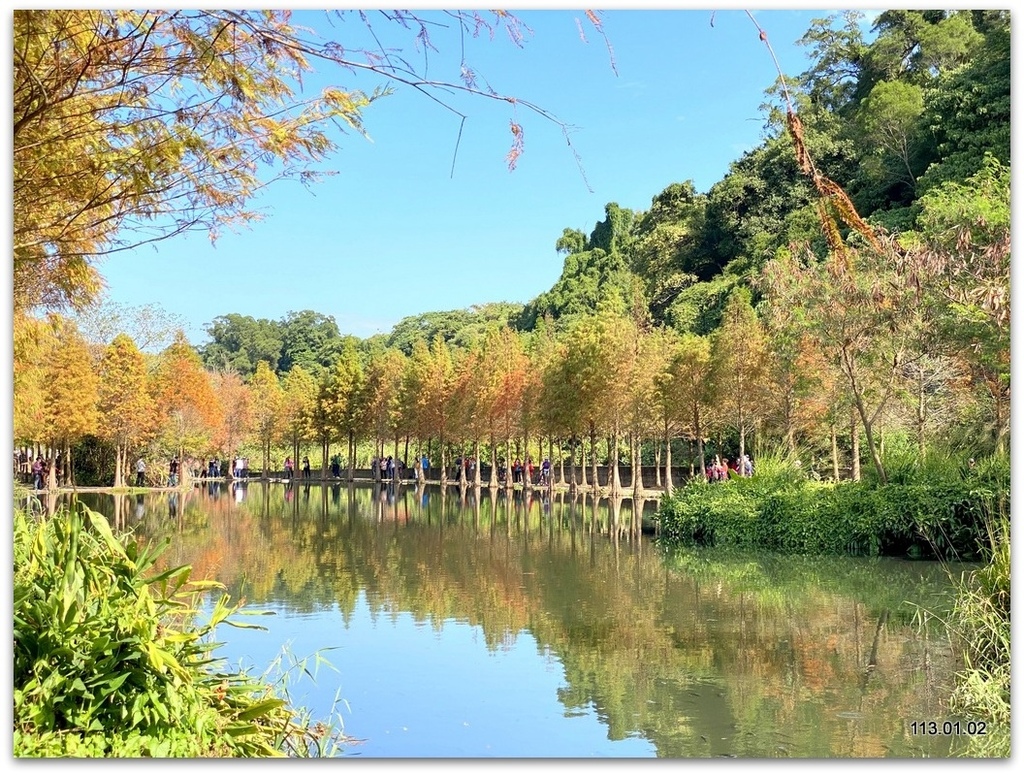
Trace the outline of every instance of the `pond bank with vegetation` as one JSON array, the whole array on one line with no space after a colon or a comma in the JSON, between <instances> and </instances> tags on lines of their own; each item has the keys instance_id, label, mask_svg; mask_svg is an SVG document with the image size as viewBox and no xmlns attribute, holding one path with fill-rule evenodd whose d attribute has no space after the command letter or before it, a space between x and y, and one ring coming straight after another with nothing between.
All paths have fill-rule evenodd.
<instances>
[{"instance_id":1,"label":"pond bank with vegetation","mask_svg":"<svg viewBox=\"0 0 1024 775\"><path fill-rule=\"evenodd\" d=\"M754 478L735 478L723 483L693 482L662 499L657 518L661 541L669 545L736 546L799 554L904 556L979 562L978 570L950 579L958 592L954 612L943 620L963 668L957 675L957 684L949 703L950 712L1000 725L1000 733L972 740L970 756L1010 756L1010 471L1008 455L998 455L961 465L943 459L928 465L893 469L887 482L820 482L809 480L800 469L781 461L768 461Z\"/></svg>"}]
</instances>

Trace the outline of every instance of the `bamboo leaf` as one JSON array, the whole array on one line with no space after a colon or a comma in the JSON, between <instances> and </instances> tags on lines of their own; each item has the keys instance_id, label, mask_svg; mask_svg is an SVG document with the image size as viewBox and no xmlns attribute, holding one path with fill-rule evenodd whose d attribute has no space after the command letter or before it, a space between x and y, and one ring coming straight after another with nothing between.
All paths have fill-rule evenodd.
<instances>
[{"instance_id":1,"label":"bamboo leaf","mask_svg":"<svg viewBox=\"0 0 1024 775\"><path fill-rule=\"evenodd\" d=\"M237 715L238 720L248 721L259 717L268 715L270 711L276 710L278 708L282 707L287 703L282 699L268 699L253 705Z\"/></svg>"}]
</instances>

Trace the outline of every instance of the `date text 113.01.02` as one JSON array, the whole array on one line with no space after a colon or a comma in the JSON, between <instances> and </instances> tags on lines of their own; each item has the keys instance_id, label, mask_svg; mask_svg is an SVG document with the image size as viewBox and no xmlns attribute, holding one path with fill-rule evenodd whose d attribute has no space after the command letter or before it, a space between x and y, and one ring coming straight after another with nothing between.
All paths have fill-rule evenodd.
<instances>
[{"instance_id":1,"label":"date text 113.01.02","mask_svg":"<svg viewBox=\"0 0 1024 775\"><path fill-rule=\"evenodd\" d=\"M915 736L958 736L962 735L975 736L985 735L987 731L986 721L971 721L949 720L944 721L930 720L914 721L909 722L910 733Z\"/></svg>"}]
</instances>

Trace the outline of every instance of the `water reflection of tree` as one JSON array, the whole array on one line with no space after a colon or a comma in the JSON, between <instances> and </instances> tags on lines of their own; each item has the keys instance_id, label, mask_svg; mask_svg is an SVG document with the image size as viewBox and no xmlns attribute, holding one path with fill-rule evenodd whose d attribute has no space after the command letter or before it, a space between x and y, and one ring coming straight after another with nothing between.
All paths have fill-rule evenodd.
<instances>
[{"instance_id":1,"label":"water reflection of tree","mask_svg":"<svg viewBox=\"0 0 1024 775\"><path fill-rule=\"evenodd\" d=\"M336 606L347 619L362 593L377 614L408 612L438 627L451 618L479 626L489 649L499 649L528 632L562 661L566 683L558 695L568 713L595 712L606 723L611 740L639 734L654 742L661 756L700 757L729 752L743 756L883 756L908 749L904 720L943 717L941 686L921 680L919 668L927 655L937 677L947 670L945 645L931 633L910 628L906 613L879 622L885 612L905 610L902 601L943 588L942 576L926 577L930 564L748 556L696 552L665 556L639 529L630 500L607 503L582 494L553 493L549 502L506 491L401 488L391 492L349 485L336 500L325 485L310 500L287 499L285 487L256 488L241 504L198 489L183 501L177 527L158 522L159 499L140 528L175 536L165 563L194 565L194 577L220 579L235 597L303 612Z\"/></svg>"}]
</instances>

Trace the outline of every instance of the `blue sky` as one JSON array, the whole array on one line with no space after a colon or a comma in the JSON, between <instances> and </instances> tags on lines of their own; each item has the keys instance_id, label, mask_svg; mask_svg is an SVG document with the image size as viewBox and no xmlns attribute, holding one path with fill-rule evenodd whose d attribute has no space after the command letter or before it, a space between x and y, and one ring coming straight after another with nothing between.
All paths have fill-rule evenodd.
<instances>
[{"instance_id":1,"label":"blue sky","mask_svg":"<svg viewBox=\"0 0 1024 775\"><path fill-rule=\"evenodd\" d=\"M455 157L459 117L417 93L401 89L372 105L363 115L370 140L355 134L340 135L340 149L323 168L339 171L310 190L289 181L275 184L257 201L266 218L247 231L222 233L215 245L198 233L107 257L100 266L111 302L128 305L156 304L181 319L194 345L208 340L204 329L216 316L233 313L275 320L305 308L334 317L342 332L364 337L387 331L404 316L500 301L527 302L556 282L563 264L553 245L566 226L589 234L610 202L641 211L670 183L691 179L702 192L724 176L730 163L761 141L764 120L759 107L776 75L774 63L753 22L743 9L608 10L600 13L611 51L579 10L523 10L515 13L533 32L519 49L503 34L468 41L467 60L494 89L535 103L574 127L571 150L557 124L522 108L478 98L452 100L468 116ZM795 43L824 9L776 10L753 10L787 75L797 75L808 67L807 49ZM429 67L434 78L458 81L457 39L436 32ZM346 42L356 40L357 17L328 29L321 11L298 11L296 19ZM524 151L514 172L506 164L512 118L524 126ZM324 71L306 85L317 89L329 80L369 90L373 81ZM408 42L382 20L374 23L383 40L416 56Z\"/></svg>"}]
</instances>

